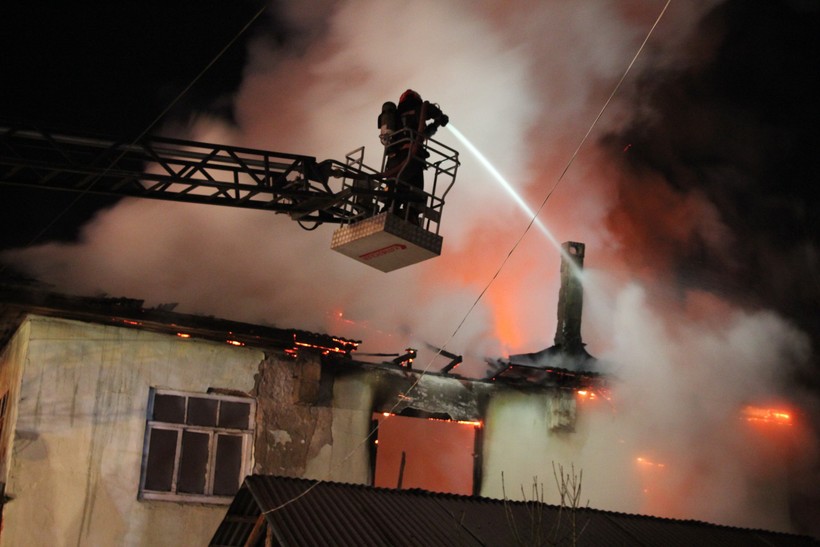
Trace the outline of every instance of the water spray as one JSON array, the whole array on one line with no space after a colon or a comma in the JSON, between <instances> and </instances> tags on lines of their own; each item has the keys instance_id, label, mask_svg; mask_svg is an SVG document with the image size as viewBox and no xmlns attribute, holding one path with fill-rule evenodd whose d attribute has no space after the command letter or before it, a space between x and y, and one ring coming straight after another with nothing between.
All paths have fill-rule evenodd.
<instances>
[{"instance_id":1,"label":"water spray","mask_svg":"<svg viewBox=\"0 0 820 547\"><path fill-rule=\"evenodd\" d=\"M511 197L519 207L548 240L559 252L566 259L570 259L562 247L560 243L546 226L537 216L536 212L531 209L518 192L504 177L478 148L450 122L446 127L469 151ZM575 267L573 259L568 261L572 265L574 274L580 279L583 279L580 271Z\"/></svg>"}]
</instances>

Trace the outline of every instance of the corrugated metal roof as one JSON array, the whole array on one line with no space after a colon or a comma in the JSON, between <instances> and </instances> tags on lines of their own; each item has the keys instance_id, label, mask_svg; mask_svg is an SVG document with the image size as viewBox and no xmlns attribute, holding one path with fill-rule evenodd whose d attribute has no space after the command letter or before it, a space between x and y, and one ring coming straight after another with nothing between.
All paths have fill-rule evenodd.
<instances>
[{"instance_id":1,"label":"corrugated metal roof","mask_svg":"<svg viewBox=\"0 0 820 547\"><path fill-rule=\"evenodd\" d=\"M573 511L546 504L504 501L485 498L434 493L418 490L398 490L289 478L256 475L247 477L211 542L213 546L245 545L260 517L264 517L274 545L284 546L476 546L565 545L592 546L612 545L680 547L698 545L733 546L817 546L819 542L810 537L716 525L695 521L686 521L617 513L584 508ZM265 536L262 532L254 545L264 545Z\"/></svg>"}]
</instances>

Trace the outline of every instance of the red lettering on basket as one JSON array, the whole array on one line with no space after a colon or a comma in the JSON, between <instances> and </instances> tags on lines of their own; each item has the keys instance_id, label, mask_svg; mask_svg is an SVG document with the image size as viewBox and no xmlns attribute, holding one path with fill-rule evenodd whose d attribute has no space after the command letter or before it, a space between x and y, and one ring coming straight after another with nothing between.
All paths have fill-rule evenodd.
<instances>
[{"instance_id":1,"label":"red lettering on basket","mask_svg":"<svg viewBox=\"0 0 820 547\"><path fill-rule=\"evenodd\" d=\"M393 252L406 249L406 245L400 244L397 243L360 255L359 258L363 260L368 260L389 254Z\"/></svg>"}]
</instances>

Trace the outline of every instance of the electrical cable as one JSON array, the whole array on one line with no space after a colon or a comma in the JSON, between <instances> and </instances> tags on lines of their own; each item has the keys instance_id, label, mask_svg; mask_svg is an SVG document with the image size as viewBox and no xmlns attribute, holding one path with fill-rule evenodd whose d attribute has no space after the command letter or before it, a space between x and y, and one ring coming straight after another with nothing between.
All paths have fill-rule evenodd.
<instances>
[{"instance_id":1,"label":"electrical cable","mask_svg":"<svg viewBox=\"0 0 820 547\"><path fill-rule=\"evenodd\" d=\"M434 361L446 348L452 341L501 272L511 257L532 227L541 211L545 207L547 202L563 179L590 135L629 73L672 1L667 1L646 36L603 106L593 121L553 186L546 195L541 204L522 233L512 246L494 274L469 308L453 332L447 340L430 360L407 390L400 396L389 412L391 416L400 403L403 397L407 397L416 387L428 372ZM284 508L306 495L321 483L328 481L321 479L317 479L305 491L281 504L261 513L266 514L275 512ZM338 468L349 460L359 449L367 441L378 431L378 423L361 442L354 447L342 461L335 465L331 470Z\"/></svg>"}]
</instances>

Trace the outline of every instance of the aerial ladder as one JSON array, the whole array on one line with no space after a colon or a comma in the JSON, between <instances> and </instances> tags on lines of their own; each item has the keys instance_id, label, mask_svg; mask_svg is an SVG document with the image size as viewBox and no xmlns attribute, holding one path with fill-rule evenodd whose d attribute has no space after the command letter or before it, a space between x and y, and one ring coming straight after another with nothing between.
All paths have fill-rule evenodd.
<instances>
[{"instance_id":1,"label":"aerial ladder","mask_svg":"<svg viewBox=\"0 0 820 547\"><path fill-rule=\"evenodd\" d=\"M339 224L332 237L331 249L384 272L392 271L440 255L443 239L439 231L445 200L455 182L459 161L457 151L429 137L421 138L426 171L426 189L421 192L385 175L385 158L379 170L364 164L364 146L347 155L344 162L333 160L319 161L314 157L154 136L150 136L126 143L93 136L61 134L35 127L0 122L0 184L79 193L148 198L188 203L216 205L265 210L287 215L309 231L325 223ZM421 203L419 192L423 193L423 205L413 210L414 218L392 205L411 198ZM396 138L418 139L411 129Z\"/></svg>"}]
</instances>

